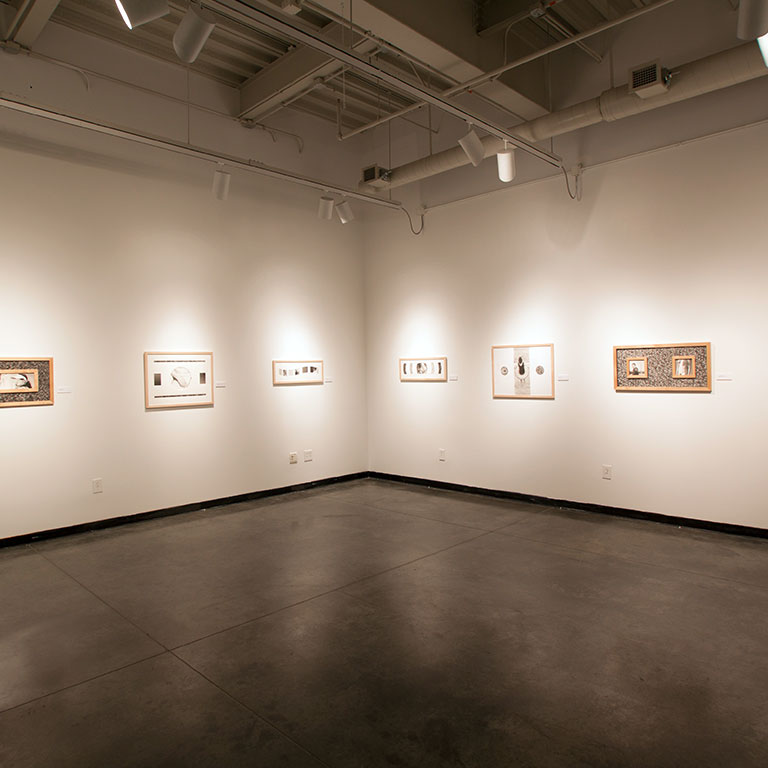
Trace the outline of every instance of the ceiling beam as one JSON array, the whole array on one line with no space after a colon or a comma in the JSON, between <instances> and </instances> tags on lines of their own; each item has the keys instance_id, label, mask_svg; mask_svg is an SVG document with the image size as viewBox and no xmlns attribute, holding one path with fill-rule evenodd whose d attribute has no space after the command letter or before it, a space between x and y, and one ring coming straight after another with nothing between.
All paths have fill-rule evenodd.
<instances>
[{"instance_id":1,"label":"ceiling beam","mask_svg":"<svg viewBox=\"0 0 768 768\"><path fill-rule=\"evenodd\" d=\"M59 0L23 0L19 7L5 38L25 47L31 47L37 39L42 30L59 4Z\"/></svg>"}]
</instances>

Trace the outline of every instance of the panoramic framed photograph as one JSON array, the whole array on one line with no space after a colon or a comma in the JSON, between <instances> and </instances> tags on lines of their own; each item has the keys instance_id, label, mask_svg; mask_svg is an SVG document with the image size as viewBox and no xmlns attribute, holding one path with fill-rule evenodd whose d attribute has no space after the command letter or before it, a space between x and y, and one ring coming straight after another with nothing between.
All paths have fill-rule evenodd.
<instances>
[{"instance_id":1,"label":"panoramic framed photograph","mask_svg":"<svg viewBox=\"0 0 768 768\"><path fill-rule=\"evenodd\" d=\"M690 355L673 356L672 361L672 365L673 371L672 376L676 379L696 379L696 361L694 356Z\"/></svg>"},{"instance_id":2,"label":"panoramic framed photograph","mask_svg":"<svg viewBox=\"0 0 768 768\"><path fill-rule=\"evenodd\" d=\"M44 405L52 405L54 400L53 379L53 358L0 358L0 407L10 407Z\"/></svg>"},{"instance_id":3,"label":"panoramic framed photograph","mask_svg":"<svg viewBox=\"0 0 768 768\"><path fill-rule=\"evenodd\" d=\"M685 392L711 392L711 346L709 342L695 342L697 343L618 346L613 347L614 387L616 391ZM645 361L642 367L638 361Z\"/></svg>"},{"instance_id":4,"label":"panoramic framed photograph","mask_svg":"<svg viewBox=\"0 0 768 768\"><path fill-rule=\"evenodd\" d=\"M647 357L634 357L632 358L627 358L626 364L627 370L627 378L630 379L648 378L648 370Z\"/></svg>"},{"instance_id":5,"label":"panoramic framed photograph","mask_svg":"<svg viewBox=\"0 0 768 768\"><path fill-rule=\"evenodd\" d=\"M399 358L399 377L401 382L443 382L447 381L447 357L427 357L423 358Z\"/></svg>"},{"instance_id":6,"label":"panoramic framed photograph","mask_svg":"<svg viewBox=\"0 0 768 768\"><path fill-rule=\"evenodd\" d=\"M324 368L322 360L289 361L285 360L272 360L272 374L273 386L290 385L301 385L324 384Z\"/></svg>"},{"instance_id":7,"label":"panoramic framed photograph","mask_svg":"<svg viewBox=\"0 0 768 768\"><path fill-rule=\"evenodd\" d=\"M533 345L501 345L492 347L492 382L494 398L513 398L554 399L554 344L535 344Z\"/></svg>"},{"instance_id":8,"label":"panoramic framed photograph","mask_svg":"<svg viewBox=\"0 0 768 768\"><path fill-rule=\"evenodd\" d=\"M147 352L144 355L145 381L145 405L147 409L172 408L213 405L213 353L169 353Z\"/></svg>"}]
</instances>

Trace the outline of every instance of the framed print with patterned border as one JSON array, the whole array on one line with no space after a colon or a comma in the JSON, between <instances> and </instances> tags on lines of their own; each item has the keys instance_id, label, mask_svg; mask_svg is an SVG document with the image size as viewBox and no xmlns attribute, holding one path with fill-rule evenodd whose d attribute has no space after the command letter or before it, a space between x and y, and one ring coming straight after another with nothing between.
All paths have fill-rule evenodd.
<instances>
[{"instance_id":1,"label":"framed print with patterned border","mask_svg":"<svg viewBox=\"0 0 768 768\"><path fill-rule=\"evenodd\" d=\"M689 392L711 392L711 346L709 342L696 342L698 343L619 346L613 347L614 386L616 391ZM631 360L646 359L646 376L630 376Z\"/></svg>"},{"instance_id":2,"label":"framed print with patterned border","mask_svg":"<svg viewBox=\"0 0 768 768\"><path fill-rule=\"evenodd\" d=\"M52 405L54 401L53 376L53 358L0 358L0 407L11 407L45 405Z\"/></svg>"}]
</instances>

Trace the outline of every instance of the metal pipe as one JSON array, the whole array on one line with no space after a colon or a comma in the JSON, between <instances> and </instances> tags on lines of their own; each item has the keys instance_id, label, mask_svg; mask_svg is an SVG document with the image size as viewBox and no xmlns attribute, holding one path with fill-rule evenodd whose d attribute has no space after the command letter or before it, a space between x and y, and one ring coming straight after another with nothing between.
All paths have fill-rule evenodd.
<instances>
[{"instance_id":1,"label":"metal pipe","mask_svg":"<svg viewBox=\"0 0 768 768\"><path fill-rule=\"evenodd\" d=\"M562 167L562 159L518 137L505 128L447 101L443 98L386 71L310 31L306 30L296 22L278 18L277 13L268 8L263 10L245 4L242 0L211 0L211 6L224 16L238 21L248 26L254 24L284 35L340 61L375 78L417 100L433 104L442 110L491 134L556 167Z\"/></svg>"},{"instance_id":2,"label":"metal pipe","mask_svg":"<svg viewBox=\"0 0 768 768\"><path fill-rule=\"evenodd\" d=\"M529 141L540 141L605 121L610 122L629 116L638 114L767 75L768 71L756 42L750 42L676 68L671 87L666 93L644 100L628 92L626 84L606 91L599 96L517 126L516 131ZM389 183L384 188L393 189L470 163L461 148L456 147L391 170ZM497 153L505 146L499 139L489 136L482 139L485 158Z\"/></svg>"},{"instance_id":3,"label":"metal pipe","mask_svg":"<svg viewBox=\"0 0 768 768\"><path fill-rule=\"evenodd\" d=\"M669 4L675 0L660 0L655 4L641 8L617 19L611 20L592 29L558 42L508 63L499 68L471 80L450 88L441 93L442 98L448 98L475 87L489 80L498 78L501 74L524 65L590 37L632 20L661 7ZM402 116L422 106L422 102L390 114L346 134L342 138L347 138L375 127L391 120Z\"/></svg>"},{"instance_id":4,"label":"metal pipe","mask_svg":"<svg viewBox=\"0 0 768 768\"><path fill-rule=\"evenodd\" d=\"M235 157L221 154L167 139L161 139L137 132L125 130L52 110L39 107L0 96L0 106L18 112L133 142L214 163L225 163L230 166L260 175L302 185L323 191L328 191L386 208L400 210L404 208L400 202L383 199L376 196L274 168L253 160L245 161Z\"/></svg>"}]
</instances>

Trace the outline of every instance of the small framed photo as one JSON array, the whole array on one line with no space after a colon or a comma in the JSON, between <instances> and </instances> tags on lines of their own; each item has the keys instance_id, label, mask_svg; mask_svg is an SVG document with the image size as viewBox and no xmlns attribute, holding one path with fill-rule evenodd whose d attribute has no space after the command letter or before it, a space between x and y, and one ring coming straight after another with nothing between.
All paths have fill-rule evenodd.
<instances>
[{"instance_id":1,"label":"small framed photo","mask_svg":"<svg viewBox=\"0 0 768 768\"><path fill-rule=\"evenodd\" d=\"M0 358L0 407L9 407L43 405L52 405L54 400L53 389L53 358L26 358L20 359Z\"/></svg>"},{"instance_id":2,"label":"small framed photo","mask_svg":"<svg viewBox=\"0 0 768 768\"><path fill-rule=\"evenodd\" d=\"M172 408L213 405L213 368L212 353L166 353L146 352L144 356L145 380L145 407L149 409Z\"/></svg>"},{"instance_id":3,"label":"small framed photo","mask_svg":"<svg viewBox=\"0 0 768 768\"><path fill-rule=\"evenodd\" d=\"M273 386L292 385L303 385L324 384L324 366L322 360L306 360L300 361L272 360L272 376Z\"/></svg>"},{"instance_id":4,"label":"small framed photo","mask_svg":"<svg viewBox=\"0 0 768 768\"><path fill-rule=\"evenodd\" d=\"M493 398L513 398L554 399L554 344L534 344L532 345L501 345L492 347L492 386Z\"/></svg>"},{"instance_id":5,"label":"small framed photo","mask_svg":"<svg viewBox=\"0 0 768 768\"><path fill-rule=\"evenodd\" d=\"M691 355L685 355L681 356L672 356L672 377L675 379L696 379L696 365L695 356Z\"/></svg>"},{"instance_id":6,"label":"small framed photo","mask_svg":"<svg viewBox=\"0 0 768 768\"><path fill-rule=\"evenodd\" d=\"M628 379L648 379L648 361L646 356L642 357L629 357L626 361L626 374Z\"/></svg>"},{"instance_id":7,"label":"small framed photo","mask_svg":"<svg viewBox=\"0 0 768 768\"><path fill-rule=\"evenodd\" d=\"M424 358L399 358L399 377L401 382L443 382L447 381L447 357L428 357Z\"/></svg>"}]
</instances>

